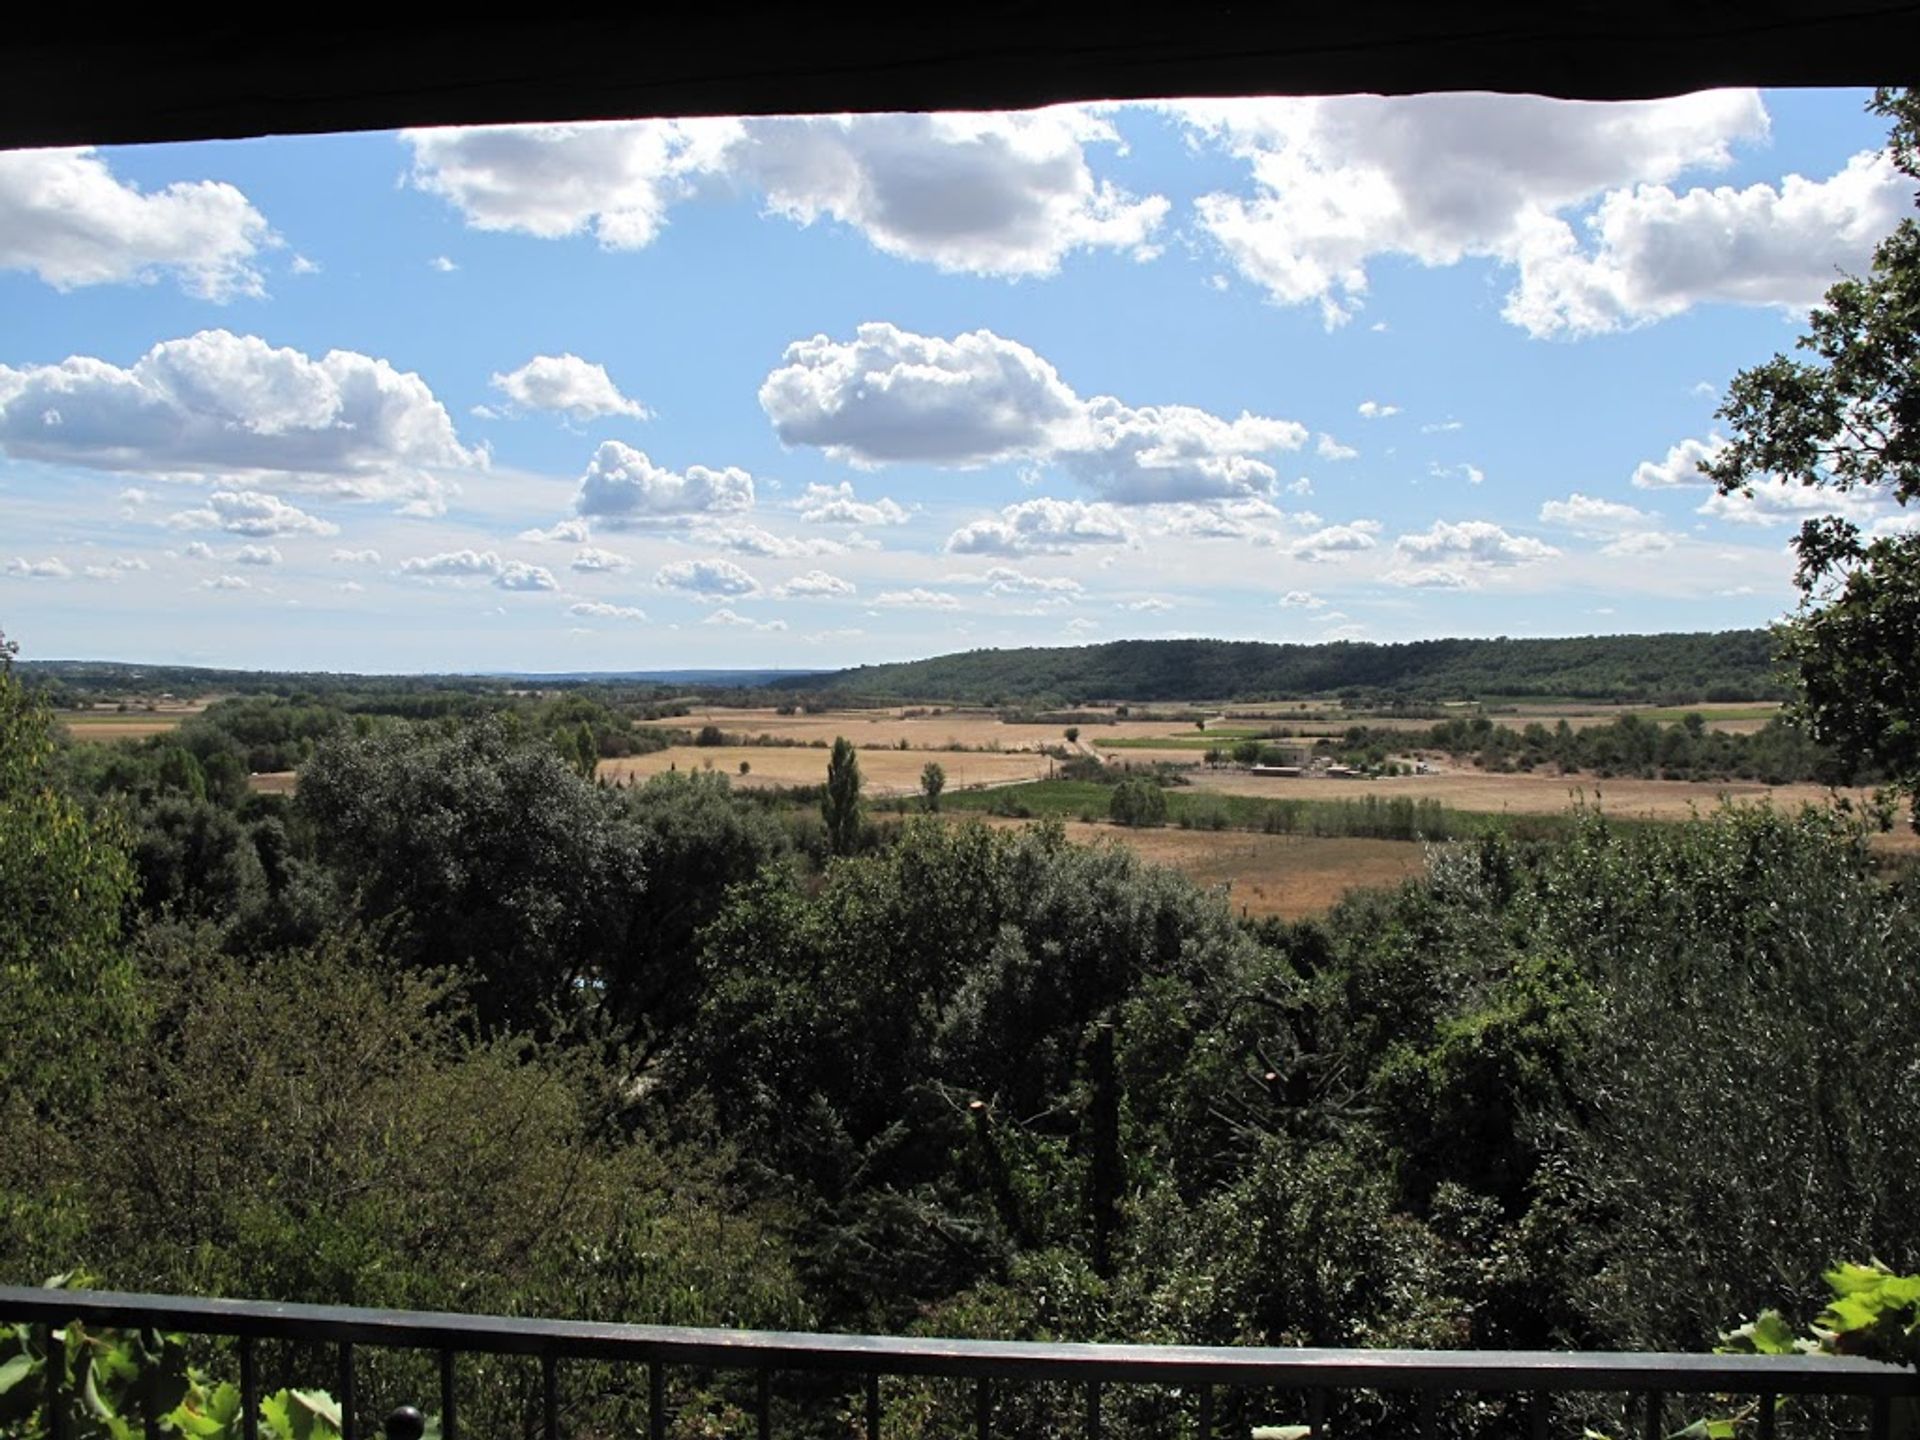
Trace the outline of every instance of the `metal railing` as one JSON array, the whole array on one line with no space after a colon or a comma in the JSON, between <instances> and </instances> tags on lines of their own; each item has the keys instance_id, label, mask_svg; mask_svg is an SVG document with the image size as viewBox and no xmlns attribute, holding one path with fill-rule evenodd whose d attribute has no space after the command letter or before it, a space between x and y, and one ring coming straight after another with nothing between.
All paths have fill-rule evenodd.
<instances>
[{"instance_id":1,"label":"metal railing","mask_svg":"<svg viewBox=\"0 0 1920 1440\"><path fill-rule=\"evenodd\" d=\"M61 1372L59 1328L69 1323L230 1338L237 1342L246 1440L257 1440L258 1341L334 1346L345 1440L368 1433L356 1424L355 1352L360 1346L438 1354L441 1440L459 1440L457 1356L519 1356L538 1360L541 1376L541 1434L559 1440L563 1363L588 1361L646 1368L648 1435L663 1440L669 1423L667 1367L746 1372L755 1377L753 1414L760 1440L772 1436L771 1384L775 1374L801 1372L858 1378L864 1393L864 1434L880 1437L884 1377L926 1377L973 1382L975 1432L989 1435L996 1386L1042 1382L1078 1387L1084 1401L1084 1435L1101 1437L1103 1388L1115 1385L1160 1387L1192 1395L1194 1433L1207 1440L1215 1433L1216 1390L1257 1388L1304 1393L1315 1440L1339 1433L1330 1423L1329 1398L1351 1391L1409 1392L1416 1397L1415 1436L1435 1435L1435 1404L1443 1395L1525 1397L1528 1434L1545 1440L1550 1396L1611 1392L1639 1398L1641 1434L1649 1440L1665 1435L1669 1396L1752 1396L1759 1440L1774 1440L1776 1401L1783 1396L1857 1397L1867 1403L1869 1440L1888 1440L1894 1402L1920 1398L1920 1373L1859 1358L1632 1352L1474 1351L1220 1347L1025 1342L703 1329L0 1286L0 1322L44 1326L50 1380ZM418 1440L419 1412L403 1408L385 1420L390 1440ZM47 1404L55 1440L59 1440L59 1404Z\"/></svg>"}]
</instances>

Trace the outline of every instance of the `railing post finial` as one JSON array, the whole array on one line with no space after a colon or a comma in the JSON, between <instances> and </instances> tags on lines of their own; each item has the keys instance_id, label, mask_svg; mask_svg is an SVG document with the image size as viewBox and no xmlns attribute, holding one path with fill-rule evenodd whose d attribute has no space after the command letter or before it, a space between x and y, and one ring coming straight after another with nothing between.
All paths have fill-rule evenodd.
<instances>
[{"instance_id":1,"label":"railing post finial","mask_svg":"<svg viewBox=\"0 0 1920 1440\"><path fill-rule=\"evenodd\" d=\"M426 1429L426 1418L420 1410L411 1406L403 1406L394 1410L386 1417L383 1428L386 1440L424 1440Z\"/></svg>"}]
</instances>

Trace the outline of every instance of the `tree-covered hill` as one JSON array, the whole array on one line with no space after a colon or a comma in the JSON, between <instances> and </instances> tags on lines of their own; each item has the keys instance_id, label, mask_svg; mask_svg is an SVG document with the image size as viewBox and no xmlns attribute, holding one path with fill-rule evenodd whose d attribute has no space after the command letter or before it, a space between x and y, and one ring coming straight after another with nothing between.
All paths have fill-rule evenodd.
<instances>
[{"instance_id":1,"label":"tree-covered hill","mask_svg":"<svg viewBox=\"0 0 1920 1440\"><path fill-rule=\"evenodd\" d=\"M859 667L800 684L841 694L876 698L1000 703L1044 699L1064 702L1242 700L1358 693L1371 698L1440 699L1513 696L1675 701L1769 699L1784 693L1773 663L1771 636L1764 630L1530 639L1443 639L1400 644L1292 644L1194 639L1121 641L1074 647L975 650L906 663Z\"/></svg>"}]
</instances>

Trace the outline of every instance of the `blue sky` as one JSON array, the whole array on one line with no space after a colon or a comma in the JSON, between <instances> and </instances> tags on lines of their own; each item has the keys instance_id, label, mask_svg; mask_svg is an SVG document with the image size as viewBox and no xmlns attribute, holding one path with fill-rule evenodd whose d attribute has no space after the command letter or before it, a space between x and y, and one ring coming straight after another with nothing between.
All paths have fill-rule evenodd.
<instances>
[{"instance_id":1,"label":"blue sky","mask_svg":"<svg viewBox=\"0 0 1920 1440\"><path fill-rule=\"evenodd\" d=\"M1786 543L1811 497L1785 488L1724 502L1696 482L1726 378L1791 343L1799 317L1841 269L1857 269L1913 202L1857 92L1726 92L1611 107L1485 96L1127 105L973 117L880 116L443 131L0 155L0 624L30 655L296 668L419 670L832 666L966 648L1167 635L1313 640L1722 628L1766 623L1791 605ZM1852 502L1862 520L1898 524L1881 505Z\"/></svg>"}]
</instances>

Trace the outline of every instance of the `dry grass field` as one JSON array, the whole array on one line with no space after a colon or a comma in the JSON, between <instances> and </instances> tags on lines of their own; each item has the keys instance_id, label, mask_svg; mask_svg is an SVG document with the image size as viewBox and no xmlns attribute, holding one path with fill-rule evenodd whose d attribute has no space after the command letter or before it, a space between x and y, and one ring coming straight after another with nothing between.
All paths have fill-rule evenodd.
<instances>
[{"instance_id":1,"label":"dry grass field","mask_svg":"<svg viewBox=\"0 0 1920 1440\"><path fill-rule=\"evenodd\" d=\"M174 705L164 705L153 711L141 709L123 712L107 709L56 712L56 718L71 739L78 741L99 742L142 739L172 731L186 719L205 709L204 703L191 702Z\"/></svg>"},{"instance_id":2,"label":"dry grass field","mask_svg":"<svg viewBox=\"0 0 1920 1440\"><path fill-rule=\"evenodd\" d=\"M650 754L601 762L600 776L623 783L673 769L693 771L709 768L728 775L734 784L751 787L824 784L830 751L822 748L766 746L674 747ZM924 764L933 759L943 767L949 790L1045 778L1051 761L1035 752L938 752L889 749L858 752L864 793L875 798L917 793ZM745 777L737 773L743 760L752 767ZM843 719L839 734L849 733Z\"/></svg>"},{"instance_id":3,"label":"dry grass field","mask_svg":"<svg viewBox=\"0 0 1920 1440\"><path fill-rule=\"evenodd\" d=\"M911 749L940 750L953 745L973 749L1030 750L1063 743L1064 725L1004 723L993 711L957 708L930 714L907 715L902 707L781 715L771 708L696 707L686 715L664 723L693 730L712 723L728 735L754 737L765 735L806 744L818 740L828 744L842 734L858 746L895 745L904 740ZM1082 739L1145 737L1197 732L1165 721L1128 721L1082 726Z\"/></svg>"},{"instance_id":4,"label":"dry grass field","mask_svg":"<svg viewBox=\"0 0 1920 1440\"><path fill-rule=\"evenodd\" d=\"M1209 832L1174 829L1131 829L1107 824L1070 822L1065 826L1070 839L1080 843L1123 843L1151 863L1179 869L1203 887L1226 886L1230 904L1251 917L1276 916L1291 920L1323 913L1350 891L1393 886L1424 873L1426 851L1423 845L1386 840L1265 835L1242 832ZM1022 821L990 821L1002 825L1021 825Z\"/></svg>"},{"instance_id":5,"label":"dry grass field","mask_svg":"<svg viewBox=\"0 0 1920 1440\"><path fill-rule=\"evenodd\" d=\"M1833 792L1814 784L1768 786L1755 782L1689 782L1545 774L1497 774L1468 769L1432 775L1363 780L1313 778L1287 779L1255 776L1236 770L1209 771L1202 767L1190 772L1194 788L1275 798L1330 799L1407 796L1434 799L1451 808L1490 813L1551 814L1563 811L1578 800L1597 801L1604 810L1624 817L1678 820L1714 808L1724 799L1742 802L1768 801L1782 807L1828 803ZM1850 799L1865 799L1867 791L1848 791Z\"/></svg>"}]
</instances>

